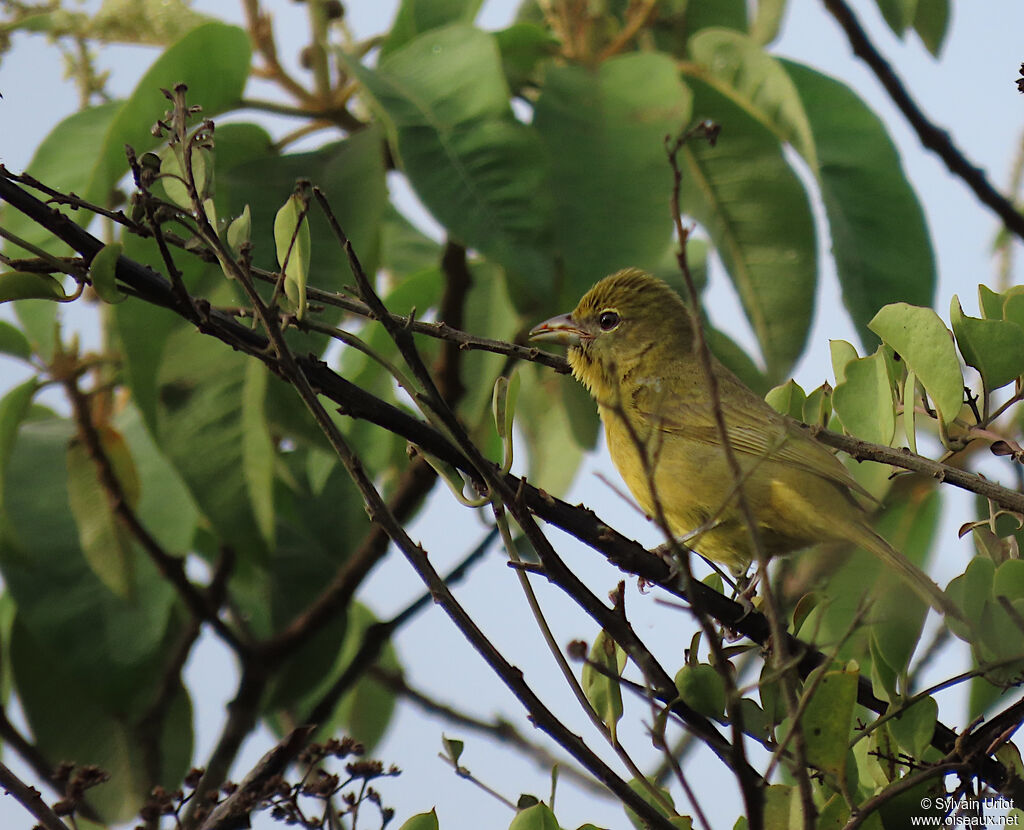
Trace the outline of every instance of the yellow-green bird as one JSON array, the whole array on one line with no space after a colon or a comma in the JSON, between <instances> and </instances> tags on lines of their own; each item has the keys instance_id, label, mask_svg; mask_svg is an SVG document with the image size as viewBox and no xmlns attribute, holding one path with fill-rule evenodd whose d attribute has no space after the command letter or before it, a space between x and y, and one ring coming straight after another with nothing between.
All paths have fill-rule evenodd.
<instances>
[{"instance_id":1,"label":"yellow-green bird","mask_svg":"<svg viewBox=\"0 0 1024 830\"><path fill-rule=\"evenodd\" d=\"M750 534L738 504L735 479L724 453L687 307L667 284L638 269L625 269L600 281L585 294L573 311L538 324L530 333L531 340L568 344L568 360L575 378L584 384L597 403L612 460L634 497L647 514L657 517L659 506L671 531L708 558L741 573L754 558ZM848 541L867 549L895 571L934 608L959 618L962 614L933 581L871 529L866 512L853 494L867 495L835 456L794 421L776 411L712 356L711 361L730 442L743 473L742 488L767 556L781 555L823 542Z\"/></svg>"}]
</instances>

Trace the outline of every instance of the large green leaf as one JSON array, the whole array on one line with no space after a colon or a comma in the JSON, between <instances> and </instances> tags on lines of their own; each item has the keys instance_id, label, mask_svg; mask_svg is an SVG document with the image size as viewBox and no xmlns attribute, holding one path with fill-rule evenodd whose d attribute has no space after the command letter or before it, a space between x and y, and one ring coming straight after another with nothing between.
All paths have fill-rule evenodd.
<instances>
[{"instance_id":1,"label":"large green leaf","mask_svg":"<svg viewBox=\"0 0 1024 830\"><path fill-rule=\"evenodd\" d=\"M11 662L20 702L31 728L36 745L45 756L82 765L95 764L111 775L109 781L87 792L88 801L107 820L120 823L133 818L156 783L171 789L179 785L191 762L193 734L191 703L184 687L176 686L162 726L155 738L156 757L148 754L142 734L133 720L83 690L81 669L69 664L66 658L68 645L60 649L35 637L18 616L12 632ZM155 688L139 695L150 702L155 695ZM105 664L95 664L91 671L103 672ZM159 679L159 669L153 667L154 683ZM154 760L159 768L150 770Z\"/></svg>"},{"instance_id":2,"label":"large green leaf","mask_svg":"<svg viewBox=\"0 0 1024 830\"><path fill-rule=\"evenodd\" d=\"M252 561L266 556L265 541L260 533L245 473L246 437L243 400L246 368L250 359L218 342L200 336L188 328L178 328L168 337L157 371L158 403L156 438L165 455L177 470L222 544L231 546L241 560Z\"/></svg>"},{"instance_id":3,"label":"large green leaf","mask_svg":"<svg viewBox=\"0 0 1024 830\"><path fill-rule=\"evenodd\" d=\"M545 170L540 144L534 131L513 119L499 52L493 36L460 24L425 32L382 60L375 71L350 60L349 66L390 120L396 153L403 169L421 200L452 236L504 266L523 300L550 288L552 267L546 255L550 206L546 203Z\"/></svg>"},{"instance_id":4,"label":"large green leaf","mask_svg":"<svg viewBox=\"0 0 1024 830\"><path fill-rule=\"evenodd\" d=\"M96 163L113 121L122 106L122 102L113 102L82 110L62 120L47 136L37 148L26 170L37 179L60 191L85 194L90 187ZM47 230L4 203L0 208L0 221L8 231L52 253L64 255L70 254L70 249L55 239ZM80 221L86 221L92 217L82 210L68 214ZM14 256L23 256L22 250L5 241L5 248Z\"/></svg>"},{"instance_id":5,"label":"large green leaf","mask_svg":"<svg viewBox=\"0 0 1024 830\"><path fill-rule=\"evenodd\" d=\"M705 226L732 280L761 347L770 383L783 379L803 349L810 326L816 281L816 246L813 220L806 192L795 173L785 161L778 139L749 113L705 83L689 79L695 94L694 118L712 120L721 125L721 134L715 147L696 139L683 146L680 159L683 176L683 210Z\"/></svg>"},{"instance_id":6,"label":"large green leaf","mask_svg":"<svg viewBox=\"0 0 1024 830\"><path fill-rule=\"evenodd\" d=\"M482 4L482 0L403 0L387 37L381 47L380 56L384 58L422 33L454 23L471 24Z\"/></svg>"},{"instance_id":7,"label":"large green leaf","mask_svg":"<svg viewBox=\"0 0 1024 830\"><path fill-rule=\"evenodd\" d=\"M605 61L596 72L576 66L550 67L535 113L535 126L545 145L551 171L551 188L556 201L555 237L566 280L557 298L557 307L571 307L596 280L625 266L655 267L672 240L672 219L668 205L673 182L664 147L664 136L678 132L690 119L691 97L681 83L673 62L665 55L637 53Z\"/></svg>"},{"instance_id":8,"label":"large green leaf","mask_svg":"<svg viewBox=\"0 0 1024 830\"><path fill-rule=\"evenodd\" d=\"M701 77L756 118L781 139L793 145L813 169L817 168L816 150L810 124L796 87L782 64L751 37L727 28L707 28L694 35L688 42L689 53L702 72Z\"/></svg>"},{"instance_id":9,"label":"large green leaf","mask_svg":"<svg viewBox=\"0 0 1024 830\"><path fill-rule=\"evenodd\" d=\"M69 504L66 453L74 428L66 421L50 418L26 423L21 429L5 473L3 512L5 532L0 543L0 565L5 583L18 605L20 623L45 647L62 656L62 663L75 678L76 694L100 702L108 711L136 716L144 710L161 681L161 667L176 595L149 560L134 550L134 594L118 597L96 576L83 555L78 532Z\"/></svg>"},{"instance_id":10,"label":"large green leaf","mask_svg":"<svg viewBox=\"0 0 1024 830\"><path fill-rule=\"evenodd\" d=\"M882 122L848 86L797 63L783 62L798 89L812 129L819 163L817 171L829 224L835 260L845 302L864 345L872 349L879 339L866 326L878 308L890 302L903 301L918 305L931 305L937 277L933 252L923 210L901 167L899 156Z\"/></svg>"}]
</instances>

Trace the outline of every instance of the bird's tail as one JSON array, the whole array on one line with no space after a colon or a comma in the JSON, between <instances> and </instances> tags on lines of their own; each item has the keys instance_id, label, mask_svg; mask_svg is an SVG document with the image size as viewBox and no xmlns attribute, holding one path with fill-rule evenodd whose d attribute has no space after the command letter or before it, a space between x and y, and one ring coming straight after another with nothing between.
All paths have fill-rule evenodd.
<instances>
[{"instance_id":1,"label":"bird's tail","mask_svg":"<svg viewBox=\"0 0 1024 830\"><path fill-rule=\"evenodd\" d=\"M866 549L878 558L883 564L894 571L935 610L966 623L963 613L960 609L931 578L902 554L896 550L883 538L866 525L860 525L853 541Z\"/></svg>"}]
</instances>

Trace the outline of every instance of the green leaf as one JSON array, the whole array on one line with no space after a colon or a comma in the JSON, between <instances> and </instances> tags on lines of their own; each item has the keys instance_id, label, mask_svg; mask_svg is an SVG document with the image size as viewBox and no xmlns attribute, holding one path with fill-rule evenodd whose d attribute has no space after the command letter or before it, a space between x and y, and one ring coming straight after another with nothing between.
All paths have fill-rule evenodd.
<instances>
[{"instance_id":1,"label":"green leaf","mask_svg":"<svg viewBox=\"0 0 1024 830\"><path fill-rule=\"evenodd\" d=\"M16 300L41 299L56 301L65 301L68 297L60 281L48 274L16 271L0 272L0 303Z\"/></svg>"},{"instance_id":2,"label":"green leaf","mask_svg":"<svg viewBox=\"0 0 1024 830\"><path fill-rule=\"evenodd\" d=\"M551 289L552 265L545 253L550 211L543 194L547 192L543 154L534 130L514 120L498 50L493 36L464 25L453 25L423 33L382 60L376 71L349 60L348 68L373 97L391 123L396 154L418 197L452 236L505 267L518 290L512 296L531 297Z\"/></svg>"},{"instance_id":3,"label":"green leaf","mask_svg":"<svg viewBox=\"0 0 1024 830\"><path fill-rule=\"evenodd\" d=\"M603 629L593 642L588 657L588 662L583 665L581 684L588 700L595 711L611 732L615 734L617 724L624 712L619 678L626 662L626 653Z\"/></svg>"},{"instance_id":4,"label":"green leaf","mask_svg":"<svg viewBox=\"0 0 1024 830\"><path fill-rule=\"evenodd\" d=\"M91 569L110 590L122 597L133 597L135 590L135 554L130 534L113 509L112 496L99 479L98 467L89 450L81 441L75 440L69 445L67 461L69 505L78 527L80 546ZM122 436L111 427L98 427L97 432L103 452L112 468L128 507L134 510L139 498L139 483L129 449Z\"/></svg>"},{"instance_id":5,"label":"green leaf","mask_svg":"<svg viewBox=\"0 0 1024 830\"><path fill-rule=\"evenodd\" d=\"M84 688L82 678L65 658L75 645L75 639L70 639L57 650L32 635L19 613L12 632L11 660L20 703L31 726L35 745L48 757L71 759L78 765L96 764L110 775L110 780L88 792L89 803L110 823L123 823L135 816L155 782L169 788L177 787L189 767L193 737L191 704L184 688L176 684L172 691L171 704L156 743L156 761L161 772L159 782L151 781L147 773L146 755L139 740L136 721L111 708ZM75 688L74 706L67 706L67 688ZM138 693L147 697L156 693L155 688L141 689ZM103 671L108 664L104 661L93 666L93 671ZM160 671L155 664L151 670L158 675Z\"/></svg>"},{"instance_id":6,"label":"green leaf","mask_svg":"<svg viewBox=\"0 0 1024 830\"><path fill-rule=\"evenodd\" d=\"M198 335L190 326L176 326L165 340L155 371L157 395L155 439L182 478L221 543L231 545L243 560L258 560L267 554L255 515L245 472L246 437L242 410L248 358L219 343Z\"/></svg>"},{"instance_id":7,"label":"green leaf","mask_svg":"<svg viewBox=\"0 0 1024 830\"><path fill-rule=\"evenodd\" d=\"M913 453L917 454L916 427L916 419L917 415L915 402L916 398L917 379L914 371L908 371L903 388L903 422L904 432L907 442L907 446Z\"/></svg>"},{"instance_id":8,"label":"green leaf","mask_svg":"<svg viewBox=\"0 0 1024 830\"><path fill-rule=\"evenodd\" d=\"M388 202L384 207L380 231L380 250L381 268L388 272L394 279L403 278L413 273L437 267L441 260L442 250L438 243L415 227L392 203Z\"/></svg>"},{"instance_id":9,"label":"green leaf","mask_svg":"<svg viewBox=\"0 0 1024 830\"><path fill-rule=\"evenodd\" d=\"M844 370L845 379L835 387L832 397L832 404L846 431L864 440L888 446L892 441L895 431L895 416L892 386L883 354L880 350L869 357L853 360L847 363Z\"/></svg>"},{"instance_id":10,"label":"green leaf","mask_svg":"<svg viewBox=\"0 0 1024 830\"><path fill-rule=\"evenodd\" d=\"M243 470L249 496L260 532L269 550L274 547L275 531L275 512L273 495L274 483L274 468L276 451L263 410L268 380L268 370L260 361L250 360L245 370L245 378L242 391L243 460Z\"/></svg>"},{"instance_id":11,"label":"green leaf","mask_svg":"<svg viewBox=\"0 0 1024 830\"><path fill-rule=\"evenodd\" d=\"M798 420L810 425L828 426L833 410L832 399L833 389L827 384L823 384L808 394L804 404L802 413Z\"/></svg>"},{"instance_id":12,"label":"green leaf","mask_svg":"<svg viewBox=\"0 0 1024 830\"><path fill-rule=\"evenodd\" d=\"M559 41L545 27L532 23L517 23L494 33L501 56L502 64L508 85L513 90L519 90L539 74L539 67L545 59L558 53Z\"/></svg>"},{"instance_id":13,"label":"green leaf","mask_svg":"<svg viewBox=\"0 0 1024 830\"><path fill-rule=\"evenodd\" d=\"M85 194L90 184L92 174L111 123L122 105L120 101L80 110L58 123L38 146L25 172L59 191ZM56 255L70 255L71 249L59 241L46 229L5 203L0 208L0 220L7 231ZM79 210L65 213L74 220L86 223L93 218L91 213ZM15 257L29 254L5 240L4 250Z\"/></svg>"},{"instance_id":14,"label":"green leaf","mask_svg":"<svg viewBox=\"0 0 1024 830\"><path fill-rule=\"evenodd\" d=\"M979 302L979 307L984 318L998 320L1004 318L1004 295L993 291L983 284L979 284L978 288Z\"/></svg>"},{"instance_id":15,"label":"green leaf","mask_svg":"<svg viewBox=\"0 0 1024 830\"><path fill-rule=\"evenodd\" d=\"M17 435L23 421L27 416L35 394L40 387L39 380L34 377L7 392L0 401L0 506L4 505L3 494L3 475L9 461Z\"/></svg>"},{"instance_id":16,"label":"green leaf","mask_svg":"<svg viewBox=\"0 0 1024 830\"><path fill-rule=\"evenodd\" d=\"M804 711L800 724L807 747L807 763L841 780L844 774L850 737L852 719L857 697L858 672L847 670L824 670ZM807 689L811 688L818 673L808 678Z\"/></svg>"},{"instance_id":17,"label":"green leaf","mask_svg":"<svg viewBox=\"0 0 1024 830\"><path fill-rule=\"evenodd\" d=\"M920 758L930 745L937 721L938 705L934 698L927 696L913 704L898 716L889 721L889 729L893 737L911 757Z\"/></svg>"},{"instance_id":18,"label":"green leaf","mask_svg":"<svg viewBox=\"0 0 1024 830\"><path fill-rule=\"evenodd\" d=\"M708 718L719 719L723 716L726 704L726 691L724 682L718 671L710 664L698 664L694 665L684 665L677 673L674 680L679 696L687 705Z\"/></svg>"},{"instance_id":19,"label":"green leaf","mask_svg":"<svg viewBox=\"0 0 1024 830\"><path fill-rule=\"evenodd\" d=\"M32 348L26 335L16 327L10 323L0 320L0 354L4 354L27 361L31 358Z\"/></svg>"},{"instance_id":20,"label":"green leaf","mask_svg":"<svg viewBox=\"0 0 1024 830\"><path fill-rule=\"evenodd\" d=\"M683 173L682 208L706 228L729 274L760 345L770 381L778 382L789 370L805 344L811 320L816 279L816 245L813 221L807 196L797 176L784 159L778 139L748 113L704 83L690 79L695 95L693 114L696 119L710 119L723 126L715 148L702 141L690 141L679 154Z\"/></svg>"},{"instance_id":21,"label":"green leaf","mask_svg":"<svg viewBox=\"0 0 1024 830\"><path fill-rule=\"evenodd\" d=\"M311 246L309 225L306 219L308 204L299 194L292 194L277 212L274 223L274 235L277 259L284 281L285 294L291 302L298 318L302 319L307 308L306 287L310 264L310 250Z\"/></svg>"},{"instance_id":22,"label":"green leaf","mask_svg":"<svg viewBox=\"0 0 1024 830\"><path fill-rule=\"evenodd\" d=\"M560 830L556 817L549 807L541 802L518 812L509 826L509 830Z\"/></svg>"},{"instance_id":23,"label":"green leaf","mask_svg":"<svg viewBox=\"0 0 1024 830\"><path fill-rule=\"evenodd\" d=\"M136 511L147 530L169 553L183 554L189 550L199 518L199 512L181 478L162 453L147 430L137 406L129 404L119 412L114 424L126 441L134 463L139 483L139 496Z\"/></svg>"},{"instance_id":24,"label":"green leaf","mask_svg":"<svg viewBox=\"0 0 1024 830\"><path fill-rule=\"evenodd\" d=\"M887 344L893 348L916 375L937 409L942 423L948 425L959 413L962 406L964 390L963 376L950 333L933 309L912 306L905 303L897 303L884 306L867 325Z\"/></svg>"},{"instance_id":25,"label":"green leaf","mask_svg":"<svg viewBox=\"0 0 1024 830\"><path fill-rule=\"evenodd\" d=\"M759 121L782 141L792 144L814 171L818 168L818 161L810 124L796 86L782 64L770 54L753 38L733 30L721 28L708 28L694 35L687 44L690 54L703 71L700 77Z\"/></svg>"},{"instance_id":26,"label":"green leaf","mask_svg":"<svg viewBox=\"0 0 1024 830\"><path fill-rule=\"evenodd\" d=\"M664 137L677 131L690 120L691 97L679 79L674 63L665 54L635 53L607 60L594 72L579 66L551 66L546 72L544 88L535 106L534 125L546 149L550 167L550 187L555 199L554 233L558 252L564 266L565 280L555 300L560 307L572 305L599 277L629 265L652 270L671 243L672 219L668 207L672 183L665 156Z\"/></svg>"},{"instance_id":27,"label":"green leaf","mask_svg":"<svg viewBox=\"0 0 1024 830\"><path fill-rule=\"evenodd\" d=\"M798 90L812 131L818 159L817 174L826 211L844 303L854 321L862 343L870 349L878 343L867 325L878 308L889 302L903 301L922 306L932 305L937 276L933 251L924 212L904 172L896 149L881 119L845 84L797 63L783 62Z\"/></svg>"},{"instance_id":28,"label":"green leaf","mask_svg":"<svg viewBox=\"0 0 1024 830\"><path fill-rule=\"evenodd\" d=\"M902 38L906 30L913 22L916 6L919 0L876 0L876 4L893 33Z\"/></svg>"},{"instance_id":29,"label":"green leaf","mask_svg":"<svg viewBox=\"0 0 1024 830\"><path fill-rule=\"evenodd\" d=\"M89 267L89 275L93 288L98 296L105 302L112 304L117 303L127 299L127 295L118 288L116 282L116 266L124 247L121 243L110 243L102 248L94 257Z\"/></svg>"},{"instance_id":30,"label":"green leaf","mask_svg":"<svg viewBox=\"0 0 1024 830\"><path fill-rule=\"evenodd\" d=\"M250 206L246 204L241 214L231 221L226 232L226 241L236 256L240 253L242 245L250 242L251 238L251 219Z\"/></svg>"},{"instance_id":31,"label":"green leaf","mask_svg":"<svg viewBox=\"0 0 1024 830\"><path fill-rule=\"evenodd\" d=\"M389 33L381 47L380 55L381 60L425 32L456 23L472 24L482 4L482 0L402 0L396 16Z\"/></svg>"},{"instance_id":32,"label":"green leaf","mask_svg":"<svg viewBox=\"0 0 1024 830\"><path fill-rule=\"evenodd\" d=\"M985 391L990 392L1005 386L1024 374L1024 330L1017 323L1006 320L974 318L964 315L959 299L954 294L950 309L950 320L961 354L967 364L977 369L981 375Z\"/></svg>"},{"instance_id":33,"label":"green leaf","mask_svg":"<svg viewBox=\"0 0 1024 830\"><path fill-rule=\"evenodd\" d=\"M632 779L628 783L631 789L660 814L666 818L675 815L673 801L667 789L659 787L655 788L662 798L656 798L652 792L650 783L642 780ZM636 830L645 830L649 827L648 823L640 819L638 815L627 806L625 810L628 819Z\"/></svg>"},{"instance_id":34,"label":"green leaf","mask_svg":"<svg viewBox=\"0 0 1024 830\"><path fill-rule=\"evenodd\" d=\"M787 4L786 0L758 0L755 16L750 25L750 37L757 43L763 45L770 43L777 37L786 8Z\"/></svg>"},{"instance_id":35,"label":"green leaf","mask_svg":"<svg viewBox=\"0 0 1024 830\"><path fill-rule=\"evenodd\" d=\"M859 359L857 351L855 347L847 341L843 340L830 340L829 342L832 366L837 385L841 383L845 380L845 370L847 365L851 362Z\"/></svg>"},{"instance_id":36,"label":"green leaf","mask_svg":"<svg viewBox=\"0 0 1024 830\"><path fill-rule=\"evenodd\" d=\"M798 420L802 420L806 396L802 388L791 378L787 383L772 388L765 397L766 402L780 413L786 414Z\"/></svg>"},{"instance_id":37,"label":"green leaf","mask_svg":"<svg viewBox=\"0 0 1024 830\"><path fill-rule=\"evenodd\" d=\"M164 147L160 153L161 164L159 182L168 200L189 213L193 211L193 204L186 181L187 176L179 156L184 156L184 151L175 145ZM191 163L194 182L200 201L206 193L209 185L209 177L212 172L212 157L209 149L191 144L190 148L192 156Z\"/></svg>"},{"instance_id":38,"label":"green leaf","mask_svg":"<svg viewBox=\"0 0 1024 830\"><path fill-rule=\"evenodd\" d=\"M431 809L430 813L423 813L415 815L402 824L399 830L439 830L439 824L435 809Z\"/></svg>"},{"instance_id":39,"label":"green leaf","mask_svg":"<svg viewBox=\"0 0 1024 830\"><path fill-rule=\"evenodd\" d=\"M135 591L133 597L122 597L112 592L92 571L81 550L78 531L68 501L67 446L75 431L69 423L52 417L27 422L22 426L5 471L3 510L5 532L0 542L0 567L6 587L17 602L20 623L39 645L41 662L46 654L58 656L62 675L73 679L77 701L93 701L105 711L126 718L138 718L145 712L162 682L168 642L178 638L175 592L147 557L138 557L135 564ZM47 672L47 684L56 689L66 685ZM86 717L76 711L75 718L84 721ZM55 752L54 757L74 757Z\"/></svg>"},{"instance_id":40,"label":"green leaf","mask_svg":"<svg viewBox=\"0 0 1024 830\"><path fill-rule=\"evenodd\" d=\"M224 184L229 189L225 213L238 216L249 206L254 240L254 264L269 270L276 269L276 247L264 242L274 222L276 206L292 193L297 179L307 179L315 183L324 193L367 273L373 276L378 266L381 236L381 222L386 203L385 174L381 149L381 130L369 127L344 140L326 145L313 152L284 155L264 155L249 159L218 175L218 189ZM312 244L317 246L317 254L309 267L308 282L323 290L338 291L351 280L347 256L338 244L322 211L312 209L306 218ZM340 313L333 311L325 315L328 320L340 318Z\"/></svg>"},{"instance_id":41,"label":"green leaf","mask_svg":"<svg viewBox=\"0 0 1024 830\"><path fill-rule=\"evenodd\" d=\"M939 56L949 28L950 14L949 0L916 0L916 7L913 25L925 46L934 57Z\"/></svg>"},{"instance_id":42,"label":"green leaf","mask_svg":"<svg viewBox=\"0 0 1024 830\"><path fill-rule=\"evenodd\" d=\"M551 401L564 395L559 386L576 383L533 364L521 367L520 375L522 380L518 408L520 415L518 423L526 443L529 479L536 482L548 492L557 495L564 493L574 478L583 456L583 446L578 442L577 433L567 411L562 407L551 407Z\"/></svg>"}]
</instances>

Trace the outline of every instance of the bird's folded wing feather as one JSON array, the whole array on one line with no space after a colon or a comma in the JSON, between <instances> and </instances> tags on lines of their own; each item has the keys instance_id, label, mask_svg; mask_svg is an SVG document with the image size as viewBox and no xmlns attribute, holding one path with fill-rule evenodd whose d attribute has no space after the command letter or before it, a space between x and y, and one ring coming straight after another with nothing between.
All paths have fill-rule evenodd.
<instances>
[{"instance_id":1,"label":"bird's folded wing feather","mask_svg":"<svg viewBox=\"0 0 1024 830\"><path fill-rule=\"evenodd\" d=\"M873 501L874 497L858 484L832 452L805 433L797 423L772 409L752 392L743 388L751 400L749 406L730 406L724 415L732 447L737 453L780 462L809 472L837 485L846 487ZM684 400L680 395L664 394L658 389L636 389L632 397L635 413L647 427L713 446L722 445L710 402L705 398Z\"/></svg>"}]
</instances>

